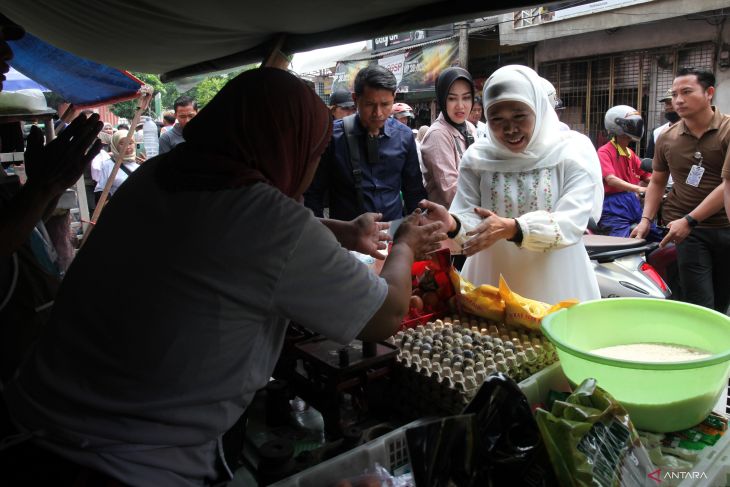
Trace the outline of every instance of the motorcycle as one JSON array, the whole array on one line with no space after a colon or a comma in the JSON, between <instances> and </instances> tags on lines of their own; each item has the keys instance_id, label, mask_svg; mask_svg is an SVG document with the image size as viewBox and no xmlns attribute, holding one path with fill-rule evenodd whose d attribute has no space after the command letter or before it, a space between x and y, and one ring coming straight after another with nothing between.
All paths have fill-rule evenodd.
<instances>
[{"instance_id":1,"label":"motorcycle","mask_svg":"<svg viewBox=\"0 0 730 487\"><path fill-rule=\"evenodd\" d=\"M626 238L591 234L583 235L583 241L592 264L598 283L602 298L629 297L668 299L672 294L671 290L657 270L646 260L646 256L658 248L658 243L648 243L642 239Z\"/></svg>"},{"instance_id":2,"label":"motorcycle","mask_svg":"<svg viewBox=\"0 0 730 487\"><path fill-rule=\"evenodd\" d=\"M672 243L660 249L658 243L650 243L645 240L602 235L603 231L592 219L583 240L597 278L602 298L621 297L634 297L666 299L677 295L678 282L676 260L676 249ZM641 167L645 172L652 172L651 159L643 159Z\"/></svg>"},{"instance_id":3,"label":"motorcycle","mask_svg":"<svg viewBox=\"0 0 730 487\"><path fill-rule=\"evenodd\" d=\"M681 291L677 258L677 249L673 242L662 248L658 248L647 255L647 262L652 265L671 289L673 290L671 299L680 299ZM661 201L658 215L661 215L661 209L673 187L673 182L670 176ZM642 170L650 173L653 171L651 158L643 158L641 164ZM668 229L662 226L663 222L659 218L657 224L659 229L666 233Z\"/></svg>"}]
</instances>

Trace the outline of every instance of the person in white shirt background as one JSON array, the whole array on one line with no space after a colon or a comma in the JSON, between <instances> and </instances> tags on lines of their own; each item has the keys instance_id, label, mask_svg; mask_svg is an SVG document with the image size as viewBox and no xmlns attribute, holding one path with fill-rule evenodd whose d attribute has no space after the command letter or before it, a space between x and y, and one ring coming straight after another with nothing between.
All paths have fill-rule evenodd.
<instances>
[{"instance_id":1,"label":"person in white shirt background","mask_svg":"<svg viewBox=\"0 0 730 487\"><path fill-rule=\"evenodd\" d=\"M95 195L98 199L103 191L114 167L116 161L121 157L123 161L116 175L109 192L110 197L123 184L132 172L139 168L138 159L135 155L135 143L128 144L124 154L120 153L120 141L127 136L128 131L124 130L118 130L112 137L110 146L111 154L109 158L101 162L101 166L95 191Z\"/></svg>"},{"instance_id":2,"label":"person in white shirt background","mask_svg":"<svg viewBox=\"0 0 730 487\"><path fill-rule=\"evenodd\" d=\"M467 120L472 123L476 128L476 134L477 138L483 137L487 137L487 126L484 121L482 100L481 96L477 95L474 100L471 111Z\"/></svg>"}]
</instances>

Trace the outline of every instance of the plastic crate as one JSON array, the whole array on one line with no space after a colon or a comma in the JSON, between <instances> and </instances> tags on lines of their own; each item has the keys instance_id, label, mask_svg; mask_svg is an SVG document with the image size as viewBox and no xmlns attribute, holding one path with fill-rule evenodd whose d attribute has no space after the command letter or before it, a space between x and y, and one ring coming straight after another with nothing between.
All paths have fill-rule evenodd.
<instances>
[{"instance_id":1,"label":"plastic crate","mask_svg":"<svg viewBox=\"0 0 730 487\"><path fill-rule=\"evenodd\" d=\"M699 459L691 471L684 475L678 475L672 478L662 477L661 487L730 487L730 431L728 431L717 444L705 448L698 452ZM555 363L523 381L519 385L531 406L540 405L546 401L548 394L551 390L566 392L570 391L568 382L559 363ZM721 411L717 407L715 411Z\"/></svg>"},{"instance_id":2,"label":"plastic crate","mask_svg":"<svg viewBox=\"0 0 730 487\"><path fill-rule=\"evenodd\" d=\"M278 487L325 487L336 484L340 480L357 476L374 467L376 463L388 469L391 474L399 475L410 471L410 460L406 444L405 434L406 430L424 422L424 420L417 420L356 448L276 483L271 485ZM546 397L550 390L568 390L568 384L557 363L542 370L519 384L531 405L541 402L541 398Z\"/></svg>"},{"instance_id":3,"label":"plastic crate","mask_svg":"<svg viewBox=\"0 0 730 487\"><path fill-rule=\"evenodd\" d=\"M519 387L525 395L531 407L534 409L536 405L543 405L547 398L550 391L570 392L571 390L567 379L563 373L559 362L556 362L543 369L524 380L519 383Z\"/></svg>"},{"instance_id":4,"label":"plastic crate","mask_svg":"<svg viewBox=\"0 0 730 487\"><path fill-rule=\"evenodd\" d=\"M325 487L332 486L342 480L363 474L367 470L371 472L376 463L388 469L391 474L398 475L410 472L410 461L407 449L405 435L406 429L419 425L424 420L417 420L390 432L358 447L292 476L275 483L271 487Z\"/></svg>"},{"instance_id":5,"label":"plastic crate","mask_svg":"<svg viewBox=\"0 0 730 487\"><path fill-rule=\"evenodd\" d=\"M388 469L391 474L399 475L410 471L410 461L405 438L405 430L424 422L424 420L417 420L358 447L304 471L271 485L278 487L326 487L334 485L341 480L357 476L374 467L376 463ZM715 446L707 447L699 452L699 460L692 471L683 479L663 480L660 485L668 487L730 487L730 432L729 430ZM570 391L569 383L563 373L559 363L554 363L518 384L531 406L544 404L551 390L566 392Z\"/></svg>"},{"instance_id":6,"label":"plastic crate","mask_svg":"<svg viewBox=\"0 0 730 487\"><path fill-rule=\"evenodd\" d=\"M722 439L712 447L708 447L702 450L699 455L700 459L693 469L694 477L686 478L679 483L679 487L725 487L730 486L730 432L726 432Z\"/></svg>"}]
</instances>

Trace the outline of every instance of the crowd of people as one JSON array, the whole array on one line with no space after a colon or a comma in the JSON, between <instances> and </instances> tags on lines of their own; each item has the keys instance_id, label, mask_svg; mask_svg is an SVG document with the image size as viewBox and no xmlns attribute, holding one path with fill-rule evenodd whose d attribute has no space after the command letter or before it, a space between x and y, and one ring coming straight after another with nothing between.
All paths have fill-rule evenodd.
<instances>
[{"instance_id":1,"label":"crowd of people","mask_svg":"<svg viewBox=\"0 0 730 487\"><path fill-rule=\"evenodd\" d=\"M488 86L502 70L491 74L482 96L476 94L472 74L460 67L445 68L434 85L440 113L430 126L424 125L413 129L422 185L429 202L419 205L438 217L448 230L472 232L474 239L452 238L451 250L469 255L490 247L489 253L479 254L478 260L494 262L477 264L474 257L464 273L476 282L494 284L499 274L512 274L518 291L547 300L564 297L566 293L553 293L528 286L533 274L512 263L526 264L529 269L548 269L562 261L556 257L569 252L551 252L543 264L534 264L535 254L520 252L509 255L515 247L493 244L516 236L521 250L532 247L530 222L535 211L546 210L554 230L552 250L568 246L574 254L569 268L588 275L589 285L577 277L568 280L579 283L582 293L568 285L560 286L582 299L597 296L579 239L585 230L584 215L595 222L598 233L620 237L636 237L677 247L680 281L674 291L674 298L726 312L730 303L730 286L726 286L730 191L725 188L722 167L728 159L726 118L712 106L715 81L713 73L688 67L679 71L671 88L657 101L662 104L666 122L646 134L649 141L645 155L655 160L647 167L631 146L639 143L645 135L644 119L635 108L625 105L612 106L604 115L604 126L610 140L596 149L558 118L564 107L551 82L531 72L534 92L547 96L548 111L542 118L537 116L535 99L527 103L525 94L511 93L509 101L526 103L503 111L498 103L491 116ZM377 195L404 189L402 177L408 170L408 194L400 213L412 211L418 186L409 137L402 150L407 165L377 166L378 176L366 172L372 169L366 163L364 176L356 174L358 165L350 160L350 145L339 144L338 172L323 164L318 175L327 191L352 195L363 192L367 211L388 211L377 203ZM561 166L559 176L535 172L553 157L563 161L572 158L583 164L576 174L591 176L581 187L594 195L588 213L570 208L567 219L575 228L561 228L561 212L555 209L575 202L565 192L575 190L561 179L569 176L572 184L576 179ZM391 92L391 119L411 127L415 118L412 108L404 102L395 102L395 92ZM549 134L543 146L534 141L529 149L518 144L537 135L539 127ZM323 211L323 199L306 198L304 203L320 215ZM500 124L504 124L513 138L499 139ZM532 115L541 121L537 126L520 127ZM395 79L379 87L386 99ZM313 186L306 195L321 194L321 186ZM378 70L385 79L389 74L376 66L362 72ZM524 161L533 156L541 162L530 166ZM375 157L360 147L360 158ZM338 96L357 101L358 96L345 93ZM541 201L536 195L550 195L553 201ZM478 220L469 213L459 216L461 211L475 210ZM525 76L523 67L502 68L520 72ZM542 283L551 280L546 277L532 282ZM393 156L383 151L380 160ZM358 113L348 115L354 120L360 120ZM505 221L504 216L515 219L516 224ZM553 179L559 181L556 187L549 187ZM448 218L442 209L449 209L452 215ZM375 152L373 143L366 150ZM559 149L564 141L568 149ZM523 139L523 132L533 133Z\"/></svg>"},{"instance_id":2,"label":"crowd of people","mask_svg":"<svg viewBox=\"0 0 730 487\"><path fill-rule=\"evenodd\" d=\"M470 72L457 66L443 70L434 83L440 114L429 127L415 134L407 124L415 116L409 105L395 102L397 82L392 72L374 64L357 73L353 92L333 92L329 107L299 78L283 70L265 67L244 72L230 82L198 113L194 99L178 99L160 138L160 155L139 161L132 145L123 151L119 144L128 132L104 127L95 114L81 114L46 146L38 128L32 129L26 149L27 184L2 193L0 219L0 314L3 338L1 435L0 472L17 485L210 485L231 476L221 439L245 411L256 391L267 384L281 350L290 319L338 342L385 339L397 331L409 307L412 263L445 245L465 258L462 275L475 284L496 284L501 273L519 294L550 303L601 298L582 239L590 219L604 223L613 234L649 237L660 215L668 228L660 244L676 243L686 301L725 311L729 303L730 227L722 200L730 197L723 178L730 178L730 119L713 108L714 76L702 70L679 71L671 89L672 106L679 118L657 134L652 174L640 172L630 144L643 134L643 122L632 107L613 107L605 116L612 140L597 151L589 139L559 122L556 89L528 66L502 66L487 78L480 98ZM114 196L60 285L39 263L42 259L32 245L32 235L60 194L90 165L101 186L116 163L127 169L113 184ZM348 252L353 250L385 261L378 276ZM401 220L386 258L387 222ZM24 31L5 19L4 39L22 36ZM674 184L659 216L659 205L670 174ZM4 40L0 43L3 64L11 54ZM104 144L110 151L93 165Z\"/></svg>"}]
</instances>

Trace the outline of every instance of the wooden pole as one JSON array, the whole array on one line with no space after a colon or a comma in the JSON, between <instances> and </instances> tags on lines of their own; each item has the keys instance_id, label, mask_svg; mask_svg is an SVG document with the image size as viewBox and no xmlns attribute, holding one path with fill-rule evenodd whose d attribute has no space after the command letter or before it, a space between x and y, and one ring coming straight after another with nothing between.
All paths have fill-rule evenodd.
<instances>
[{"instance_id":1,"label":"wooden pole","mask_svg":"<svg viewBox=\"0 0 730 487\"><path fill-rule=\"evenodd\" d=\"M123 161L123 157L129 144L133 143L133 139L136 127L140 119L141 115L148 107L152 96L152 88L144 85L140 91L139 103L136 109L127 137L120 140L119 152L120 156L114 161L115 163L111 173L106 183L90 221L91 224L88 229L84 234L81 244L82 247L91 233L99 217L108 198L109 192Z\"/></svg>"},{"instance_id":2,"label":"wooden pole","mask_svg":"<svg viewBox=\"0 0 730 487\"><path fill-rule=\"evenodd\" d=\"M265 67L273 67L285 70L287 70L290 63L289 58L284 54L282 50L286 36L285 34L280 34L269 53L262 64Z\"/></svg>"},{"instance_id":3,"label":"wooden pole","mask_svg":"<svg viewBox=\"0 0 730 487\"><path fill-rule=\"evenodd\" d=\"M66 124L70 123L75 111L75 107L73 104L69 104L65 111L63 113L60 117L60 120L66 123Z\"/></svg>"}]
</instances>

